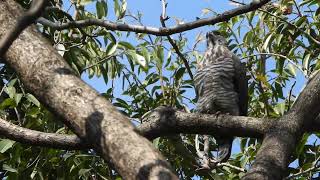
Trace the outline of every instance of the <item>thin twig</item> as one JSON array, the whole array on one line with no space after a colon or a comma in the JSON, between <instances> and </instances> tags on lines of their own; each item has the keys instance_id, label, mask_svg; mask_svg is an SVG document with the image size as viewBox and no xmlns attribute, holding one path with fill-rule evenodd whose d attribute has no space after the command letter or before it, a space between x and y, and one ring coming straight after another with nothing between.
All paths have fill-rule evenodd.
<instances>
[{"instance_id":1,"label":"thin twig","mask_svg":"<svg viewBox=\"0 0 320 180\"><path fill-rule=\"evenodd\" d=\"M167 36L166 36L169 42L175 51L177 55L181 58L185 66L185 68L186 68L191 79L192 81L193 79L193 75L190 67L188 61L180 51L178 47L173 40L168 34ZM167 5L165 0L162 0L162 3L164 7L163 8L162 14L163 13L160 17L160 20L163 27L166 28L165 22L168 18L165 13L165 10Z\"/></svg>"},{"instance_id":2,"label":"thin twig","mask_svg":"<svg viewBox=\"0 0 320 180\"><path fill-rule=\"evenodd\" d=\"M288 112L290 110L291 106L291 98L293 89L296 84L296 80L291 87L289 92L288 101Z\"/></svg>"},{"instance_id":3,"label":"thin twig","mask_svg":"<svg viewBox=\"0 0 320 180\"><path fill-rule=\"evenodd\" d=\"M204 155L203 154L200 150L200 145L199 147L200 143L199 140L199 136L197 133L195 136L195 147L197 156L202 159Z\"/></svg>"},{"instance_id":4,"label":"thin twig","mask_svg":"<svg viewBox=\"0 0 320 180\"><path fill-rule=\"evenodd\" d=\"M219 163L215 166L220 167L221 167L225 166L230 168L244 173L248 171L246 169L235 166L228 163Z\"/></svg>"},{"instance_id":5,"label":"thin twig","mask_svg":"<svg viewBox=\"0 0 320 180\"><path fill-rule=\"evenodd\" d=\"M256 53L258 54L254 54L243 57L240 59L246 59L246 58L258 56L263 55L268 55L281 57L286 59L290 63L294 66L300 71L304 74L304 72L300 67L296 65L296 63L291 60L291 59L284 55L275 53Z\"/></svg>"},{"instance_id":6,"label":"thin twig","mask_svg":"<svg viewBox=\"0 0 320 180\"><path fill-rule=\"evenodd\" d=\"M295 28L295 29L299 31L306 36L306 37L319 46L320 46L320 41L319 41L314 37L308 33L308 32L304 30L299 28L299 27L294 24L293 24L287 20L279 16L273 14L259 7L258 9L257 7L257 10L263 12L280 20ZM243 3L233 0L228 0L231 2L241 5L245 5L247 4Z\"/></svg>"},{"instance_id":7,"label":"thin twig","mask_svg":"<svg viewBox=\"0 0 320 180\"><path fill-rule=\"evenodd\" d=\"M133 78L136 82L137 83L142 87L152 100L153 96L149 93L151 92L147 90L145 85L143 85L143 84L139 79L135 73L131 71L125 66L124 65L124 70L125 68L128 72L129 73L131 74Z\"/></svg>"},{"instance_id":8,"label":"thin twig","mask_svg":"<svg viewBox=\"0 0 320 180\"><path fill-rule=\"evenodd\" d=\"M298 14L300 17L304 17L303 16L298 5L296 1L295 0L293 1L296 8L298 12Z\"/></svg>"},{"instance_id":9,"label":"thin twig","mask_svg":"<svg viewBox=\"0 0 320 180\"><path fill-rule=\"evenodd\" d=\"M102 58L102 59L95 63L83 68L81 71L82 72L86 71L86 70L98 65L99 65L104 62L112 58L120 55L124 53L124 51L120 53L115 55L110 55Z\"/></svg>"},{"instance_id":10,"label":"thin twig","mask_svg":"<svg viewBox=\"0 0 320 180\"><path fill-rule=\"evenodd\" d=\"M298 173L292 175L285 178L283 179L286 180L292 179L294 178L308 173L316 170L319 170L319 166L318 163L320 159L320 156L315 160L314 165L314 166L304 171L302 171Z\"/></svg>"}]
</instances>

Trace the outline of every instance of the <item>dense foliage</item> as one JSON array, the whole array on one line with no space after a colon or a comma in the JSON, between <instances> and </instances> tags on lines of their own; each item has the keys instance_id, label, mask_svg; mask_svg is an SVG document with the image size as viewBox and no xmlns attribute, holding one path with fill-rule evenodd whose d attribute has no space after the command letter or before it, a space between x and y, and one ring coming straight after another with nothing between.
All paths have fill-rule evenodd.
<instances>
[{"instance_id":1,"label":"dense foliage","mask_svg":"<svg viewBox=\"0 0 320 180\"><path fill-rule=\"evenodd\" d=\"M128 32L112 31L96 26L84 27L80 29L72 28L60 31L38 24L39 31L46 37L80 77L86 76L103 78L107 88L102 94L137 125L141 123L141 118L151 110L162 105L172 106L185 111L192 111L197 100L191 77L187 70L182 58L178 56L166 37L158 37L146 34ZM316 0L283 0L269 4L261 9L235 17L226 22L217 23L212 28L224 32L229 39L229 46L247 65L247 73L249 80L249 116L258 117L280 117L292 106L302 87L320 67L320 31L320 3ZM1 176L10 179L57 179L107 179L120 178L112 168L91 150L78 151L72 150L59 150L42 147L33 147L4 138L0 142L0 156ZM30 93L25 90L17 75L4 63L0 68L1 82L1 92L0 112L3 119L27 128L47 132L71 134L58 117L51 113ZM43 16L54 22L64 22L82 20L90 18L109 19L106 17L114 17L117 22L143 24L143 13L132 14L129 10L126 0L115 0L111 1L99 0L89 0L65 1L58 2L51 0L51 4L57 8L48 8ZM183 134L172 137L163 137L155 139L153 143L167 158L182 179L200 177L204 179L238 179L245 173L229 166L222 166L209 172L197 172L197 157L195 151L195 135ZM319 153L318 135L305 134L295 152L288 175L308 171L297 176L300 180L312 177L318 170ZM197 38L191 40L186 38L186 33L177 34L172 37L190 66L191 72L195 73L196 63L202 60L202 54L205 47L205 34L199 31ZM239 168L248 169L255 157L260 141L252 138L238 138L234 144L237 148L228 163ZM201 17L217 15L214 9L205 8ZM18 0L23 7L28 8L30 1ZM86 7L95 5L96 9L86 8ZM211 139L212 148L216 142ZM242 4L232 1L235 6Z\"/></svg>"}]
</instances>

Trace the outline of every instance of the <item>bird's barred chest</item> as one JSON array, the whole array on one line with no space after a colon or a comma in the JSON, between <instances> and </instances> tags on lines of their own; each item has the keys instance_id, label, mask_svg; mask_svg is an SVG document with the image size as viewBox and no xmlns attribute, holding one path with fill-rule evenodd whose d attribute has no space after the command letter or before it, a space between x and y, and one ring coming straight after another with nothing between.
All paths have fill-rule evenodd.
<instances>
[{"instance_id":1,"label":"bird's barred chest","mask_svg":"<svg viewBox=\"0 0 320 180\"><path fill-rule=\"evenodd\" d=\"M208 113L214 113L218 111L234 114L238 114L238 101L239 99L238 94L235 90L235 86L234 79L236 73L234 66L234 61L230 58L226 58L222 56L214 59L214 62L212 59L208 58L205 60L209 60L202 65L198 70L195 76L195 85L198 92L199 97L197 105L197 109L201 111L205 111Z\"/></svg>"}]
</instances>

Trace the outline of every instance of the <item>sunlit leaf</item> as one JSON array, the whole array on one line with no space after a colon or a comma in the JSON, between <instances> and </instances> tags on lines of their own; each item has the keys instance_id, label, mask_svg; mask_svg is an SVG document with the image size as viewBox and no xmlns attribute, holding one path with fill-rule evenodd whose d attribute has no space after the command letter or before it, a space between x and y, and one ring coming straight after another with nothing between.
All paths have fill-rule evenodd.
<instances>
[{"instance_id":1,"label":"sunlit leaf","mask_svg":"<svg viewBox=\"0 0 320 180\"><path fill-rule=\"evenodd\" d=\"M64 54L66 50L65 46L62 44L57 44L55 47L58 53L62 56L64 56Z\"/></svg>"},{"instance_id":2,"label":"sunlit leaf","mask_svg":"<svg viewBox=\"0 0 320 180\"><path fill-rule=\"evenodd\" d=\"M16 142L8 139L2 139L0 142L0 153L5 153L8 149L12 148L15 143Z\"/></svg>"},{"instance_id":3,"label":"sunlit leaf","mask_svg":"<svg viewBox=\"0 0 320 180\"><path fill-rule=\"evenodd\" d=\"M96 4L97 17L99 18L103 18L107 16L108 10L107 3L103 0L101 1L97 1Z\"/></svg>"},{"instance_id":4,"label":"sunlit leaf","mask_svg":"<svg viewBox=\"0 0 320 180\"><path fill-rule=\"evenodd\" d=\"M2 169L5 171L13 172L14 173L18 173L18 170L14 168L13 168L7 164L3 164Z\"/></svg>"},{"instance_id":5,"label":"sunlit leaf","mask_svg":"<svg viewBox=\"0 0 320 180\"><path fill-rule=\"evenodd\" d=\"M31 102L38 107L40 107L40 103L33 95L28 93L27 95L26 93L26 98Z\"/></svg>"},{"instance_id":6,"label":"sunlit leaf","mask_svg":"<svg viewBox=\"0 0 320 180\"><path fill-rule=\"evenodd\" d=\"M80 3L78 3L82 6L88 5L89 4L95 1L93 0L79 0Z\"/></svg>"}]
</instances>

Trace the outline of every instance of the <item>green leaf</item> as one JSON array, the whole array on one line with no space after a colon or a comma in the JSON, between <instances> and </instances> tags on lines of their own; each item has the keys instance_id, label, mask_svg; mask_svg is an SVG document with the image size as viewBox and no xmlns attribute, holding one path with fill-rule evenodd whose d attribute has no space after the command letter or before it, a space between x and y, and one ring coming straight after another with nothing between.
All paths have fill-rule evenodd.
<instances>
[{"instance_id":1,"label":"green leaf","mask_svg":"<svg viewBox=\"0 0 320 180\"><path fill-rule=\"evenodd\" d=\"M273 33L272 33L268 35L262 47L263 50L268 51L268 47L270 46L270 40L272 43Z\"/></svg>"},{"instance_id":2,"label":"green leaf","mask_svg":"<svg viewBox=\"0 0 320 180\"><path fill-rule=\"evenodd\" d=\"M120 12L121 14L120 9L120 8L118 0L114 0L114 11L118 20L121 19L120 16Z\"/></svg>"},{"instance_id":3,"label":"green leaf","mask_svg":"<svg viewBox=\"0 0 320 180\"><path fill-rule=\"evenodd\" d=\"M277 104L274 108L274 111L279 115L283 115L285 111L285 103L281 103Z\"/></svg>"},{"instance_id":4,"label":"green leaf","mask_svg":"<svg viewBox=\"0 0 320 180\"><path fill-rule=\"evenodd\" d=\"M141 52L147 62L151 61L150 60L150 54L148 50L148 49L143 46L141 48Z\"/></svg>"},{"instance_id":5,"label":"green leaf","mask_svg":"<svg viewBox=\"0 0 320 180\"><path fill-rule=\"evenodd\" d=\"M6 164L3 164L2 169L5 171L13 172L14 173L18 173L18 170L14 168L13 168L10 166Z\"/></svg>"},{"instance_id":6,"label":"green leaf","mask_svg":"<svg viewBox=\"0 0 320 180\"><path fill-rule=\"evenodd\" d=\"M64 55L66 51L66 49L64 45L62 44L58 44L54 46L56 47L55 48L60 55L63 56L64 56Z\"/></svg>"},{"instance_id":7,"label":"green leaf","mask_svg":"<svg viewBox=\"0 0 320 180\"><path fill-rule=\"evenodd\" d=\"M4 153L5 152L9 149L12 148L15 143L16 142L8 139L2 139L0 142L0 153Z\"/></svg>"},{"instance_id":8,"label":"green leaf","mask_svg":"<svg viewBox=\"0 0 320 180\"><path fill-rule=\"evenodd\" d=\"M283 34L279 34L277 37L276 41L276 45L279 46L280 46L281 41L282 43Z\"/></svg>"},{"instance_id":9,"label":"green leaf","mask_svg":"<svg viewBox=\"0 0 320 180\"><path fill-rule=\"evenodd\" d=\"M298 157L301 155L304 149L305 145L306 144L308 139L310 135L311 134L305 133L301 139L299 143L296 148L295 155Z\"/></svg>"},{"instance_id":10,"label":"green leaf","mask_svg":"<svg viewBox=\"0 0 320 180\"><path fill-rule=\"evenodd\" d=\"M185 72L186 68L183 67L181 68L176 72L175 76L175 80L178 81L179 81Z\"/></svg>"},{"instance_id":11,"label":"green leaf","mask_svg":"<svg viewBox=\"0 0 320 180\"><path fill-rule=\"evenodd\" d=\"M169 63L170 65L172 55L172 51L168 51L167 58L166 59L166 63L164 67L168 67Z\"/></svg>"},{"instance_id":12,"label":"green leaf","mask_svg":"<svg viewBox=\"0 0 320 180\"><path fill-rule=\"evenodd\" d=\"M78 3L82 6L88 5L89 4L93 2L93 0L80 0L80 3Z\"/></svg>"},{"instance_id":13,"label":"green leaf","mask_svg":"<svg viewBox=\"0 0 320 180\"><path fill-rule=\"evenodd\" d=\"M126 52L127 56L132 60L139 64L145 69L147 68L147 63L144 57L138 54L133 50L129 50L127 51Z\"/></svg>"},{"instance_id":14,"label":"green leaf","mask_svg":"<svg viewBox=\"0 0 320 180\"><path fill-rule=\"evenodd\" d=\"M79 173L79 176L83 177L87 177L88 173L92 170L90 169L80 169L78 175Z\"/></svg>"},{"instance_id":15,"label":"green leaf","mask_svg":"<svg viewBox=\"0 0 320 180\"><path fill-rule=\"evenodd\" d=\"M0 108L0 109L11 108L12 108L16 107L16 103L15 99L9 98L5 99L2 103L1 101Z\"/></svg>"},{"instance_id":16,"label":"green leaf","mask_svg":"<svg viewBox=\"0 0 320 180\"><path fill-rule=\"evenodd\" d=\"M14 86L15 82L16 84L17 78L15 78L11 80L7 85L7 87L11 87Z\"/></svg>"},{"instance_id":17,"label":"green leaf","mask_svg":"<svg viewBox=\"0 0 320 180\"><path fill-rule=\"evenodd\" d=\"M109 56L113 54L114 54L114 53L116 50L118 46L118 43L114 44L115 43L110 43L107 48L106 51L107 56Z\"/></svg>"},{"instance_id":18,"label":"green leaf","mask_svg":"<svg viewBox=\"0 0 320 180\"><path fill-rule=\"evenodd\" d=\"M119 44L119 46L123 47L125 49L135 50L135 47L129 43L124 41L120 41Z\"/></svg>"},{"instance_id":19,"label":"green leaf","mask_svg":"<svg viewBox=\"0 0 320 180\"><path fill-rule=\"evenodd\" d=\"M244 152L247 142L247 138L241 138L240 143L240 148L241 152Z\"/></svg>"},{"instance_id":20,"label":"green leaf","mask_svg":"<svg viewBox=\"0 0 320 180\"><path fill-rule=\"evenodd\" d=\"M120 15L120 19L124 17L126 12L127 7L127 3L126 0L122 0L122 3Z\"/></svg>"},{"instance_id":21,"label":"green leaf","mask_svg":"<svg viewBox=\"0 0 320 180\"><path fill-rule=\"evenodd\" d=\"M298 26L298 27L302 25L302 23L306 22L307 19L306 16L302 16L304 17L299 18L297 22L296 20L296 24L295 22L296 26Z\"/></svg>"},{"instance_id":22,"label":"green leaf","mask_svg":"<svg viewBox=\"0 0 320 180\"><path fill-rule=\"evenodd\" d=\"M26 96L27 99L38 107L40 107L40 103L33 95L28 93Z\"/></svg>"},{"instance_id":23,"label":"green leaf","mask_svg":"<svg viewBox=\"0 0 320 180\"><path fill-rule=\"evenodd\" d=\"M18 105L23 95L22 93L19 93L15 94L14 100L15 98L15 103Z\"/></svg>"},{"instance_id":24,"label":"green leaf","mask_svg":"<svg viewBox=\"0 0 320 180\"><path fill-rule=\"evenodd\" d=\"M107 16L108 10L107 3L103 0L101 1L97 1L96 6L97 13L97 17L100 19L105 17Z\"/></svg>"},{"instance_id":25,"label":"green leaf","mask_svg":"<svg viewBox=\"0 0 320 180\"><path fill-rule=\"evenodd\" d=\"M159 146L160 137L155 139L154 139L152 143L153 143L154 147L155 146L158 150Z\"/></svg>"},{"instance_id":26,"label":"green leaf","mask_svg":"<svg viewBox=\"0 0 320 180\"><path fill-rule=\"evenodd\" d=\"M104 36L104 38L108 39L114 43L114 45L117 41L114 35L110 32L106 32Z\"/></svg>"},{"instance_id":27,"label":"green leaf","mask_svg":"<svg viewBox=\"0 0 320 180\"><path fill-rule=\"evenodd\" d=\"M309 54L306 54L303 60L303 68L306 72L307 71L309 70L310 58L311 54L307 53Z\"/></svg>"},{"instance_id":28,"label":"green leaf","mask_svg":"<svg viewBox=\"0 0 320 180\"><path fill-rule=\"evenodd\" d=\"M282 98L284 98L283 95L282 87L280 83L277 81L275 81L275 88L277 95L277 97Z\"/></svg>"},{"instance_id":29,"label":"green leaf","mask_svg":"<svg viewBox=\"0 0 320 180\"><path fill-rule=\"evenodd\" d=\"M9 95L10 98L14 98L15 94L16 94L16 90L15 87L11 86L7 87L3 90Z\"/></svg>"},{"instance_id":30,"label":"green leaf","mask_svg":"<svg viewBox=\"0 0 320 180\"><path fill-rule=\"evenodd\" d=\"M41 108L35 107L31 107L33 108L28 108L28 111L27 109L26 115L32 117L36 118L39 113L41 112L40 109Z\"/></svg>"},{"instance_id":31,"label":"green leaf","mask_svg":"<svg viewBox=\"0 0 320 180\"><path fill-rule=\"evenodd\" d=\"M287 66L289 72L292 76L296 76L296 68L293 64L289 63Z\"/></svg>"}]
</instances>

